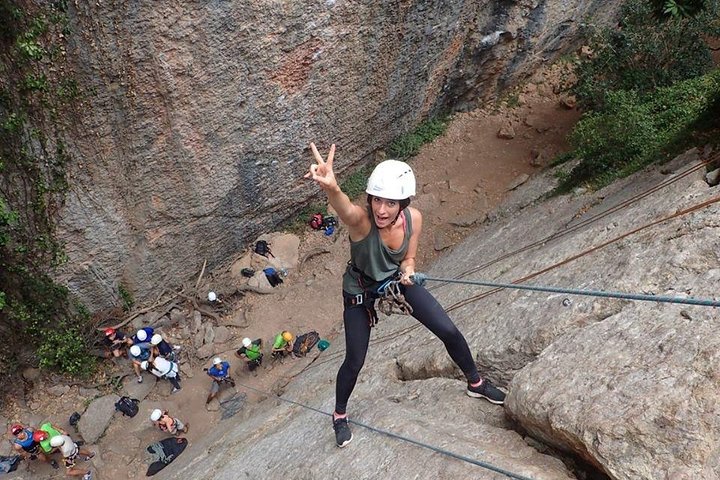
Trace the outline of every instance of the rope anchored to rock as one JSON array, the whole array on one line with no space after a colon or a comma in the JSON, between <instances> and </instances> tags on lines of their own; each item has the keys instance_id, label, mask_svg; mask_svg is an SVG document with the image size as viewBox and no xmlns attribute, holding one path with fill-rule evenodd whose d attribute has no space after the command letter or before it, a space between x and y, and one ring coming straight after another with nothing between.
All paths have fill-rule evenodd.
<instances>
[{"instance_id":1,"label":"rope anchored to rock","mask_svg":"<svg viewBox=\"0 0 720 480\"><path fill-rule=\"evenodd\" d=\"M708 299L689 297L679 297L619 292L577 289L536 285L525 285L510 283L502 283L474 280L464 280L448 278L431 277L421 273L417 273L411 277L416 284L422 286L428 281L436 281L450 283L465 284L497 288L504 288L568 294L631 300L649 301L667 303L685 304L716 307L720 307L720 301L715 299Z\"/></svg>"}]
</instances>

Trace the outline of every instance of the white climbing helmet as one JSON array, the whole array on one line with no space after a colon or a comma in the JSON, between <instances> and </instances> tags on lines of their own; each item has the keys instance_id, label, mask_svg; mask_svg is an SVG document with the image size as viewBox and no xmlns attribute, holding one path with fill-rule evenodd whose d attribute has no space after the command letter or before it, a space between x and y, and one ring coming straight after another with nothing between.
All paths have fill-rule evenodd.
<instances>
[{"instance_id":1,"label":"white climbing helmet","mask_svg":"<svg viewBox=\"0 0 720 480\"><path fill-rule=\"evenodd\" d=\"M213 365L218 365L222 363L222 359L219 357L215 357L213 360Z\"/></svg>"},{"instance_id":2,"label":"white climbing helmet","mask_svg":"<svg viewBox=\"0 0 720 480\"><path fill-rule=\"evenodd\" d=\"M151 338L151 339L150 343L155 346L159 344L162 340L162 336L159 334L154 334Z\"/></svg>"},{"instance_id":3,"label":"white climbing helmet","mask_svg":"<svg viewBox=\"0 0 720 480\"><path fill-rule=\"evenodd\" d=\"M65 442L65 436L63 435L54 435L50 440L50 445L55 448L62 446Z\"/></svg>"},{"instance_id":4,"label":"white climbing helmet","mask_svg":"<svg viewBox=\"0 0 720 480\"><path fill-rule=\"evenodd\" d=\"M151 414L150 417L151 421L157 421L161 418L162 414L162 411L159 409L154 409Z\"/></svg>"},{"instance_id":5,"label":"white climbing helmet","mask_svg":"<svg viewBox=\"0 0 720 480\"><path fill-rule=\"evenodd\" d=\"M215 292L211 291L208 294L208 300L211 302L213 302L217 300L217 296Z\"/></svg>"},{"instance_id":6,"label":"white climbing helmet","mask_svg":"<svg viewBox=\"0 0 720 480\"><path fill-rule=\"evenodd\" d=\"M146 371L149 365L148 361L142 361L141 364L141 368Z\"/></svg>"},{"instance_id":7,"label":"white climbing helmet","mask_svg":"<svg viewBox=\"0 0 720 480\"><path fill-rule=\"evenodd\" d=\"M138 345L134 345L130 347L130 354L133 356L137 357L141 355L141 349Z\"/></svg>"},{"instance_id":8,"label":"white climbing helmet","mask_svg":"<svg viewBox=\"0 0 720 480\"><path fill-rule=\"evenodd\" d=\"M366 192L371 195L392 200L404 200L416 194L416 182L414 174L411 168L407 163L396 160L385 160L376 166L368 180Z\"/></svg>"},{"instance_id":9,"label":"white climbing helmet","mask_svg":"<svg viewBox=\"0 0 720 480\"><path fill-rule=\"evenodd\" d=\"M137 331L136 336L139 339L137 340L143 341L143 342L147 340L147 332L143 329L141 329Z\"/></svg>"},{"instance_id":10,"label":"white climbing helmet","mask_svg":"<svg viewBox=\"0 0 720 480\"><path fill-rule=\"evenodd\" d=\"M242 341L242 343L245 348L249 348L252 344L252 343L251 339L246 337Z\"/></svg>"}]
</instances>

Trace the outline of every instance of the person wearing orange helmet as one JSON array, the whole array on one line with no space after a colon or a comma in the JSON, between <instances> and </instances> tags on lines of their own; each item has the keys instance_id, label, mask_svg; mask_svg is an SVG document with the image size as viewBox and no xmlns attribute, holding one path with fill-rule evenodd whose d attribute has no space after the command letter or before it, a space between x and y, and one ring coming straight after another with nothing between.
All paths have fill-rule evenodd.
<instances>
[{"instance_id":1,"label":"person wearing orange helmet","mask_svg":"<svg viewBox=\"0 0 720 480\"><path fill-rule=\"evenodd\" d=\"M285 357L292 354L294 336L288 331L282 331L275 336L272 347L271 352L272 357L281 361Z\"/></svg>"},{"instance_id":2,"label":"person wearing orange helmet","mask_svg":"<svg viewBox=\"0 0 720 480\"><path fill-rule=\"evenodd\" d=\"M41 449L39 436L35 436L36 430L30 427L23 426L22 424L12 424L9 431L11 442L13 449L25 459L30 460L39 459L47 464L50 460Z\"/></svg>"},{"instance_id":3,"label":"person wearing orange helmet","mask_svg":"<svg viewBox=\"0 0 720 480\"><path fill-rule=\"evenodd\" d=\"M346 407L365 361L372 327L377 323L375 304L388 282L394 282L412 311L412 315L442 341L450 357L465 375L467 382L466 392L468 396L486 399L495 404L502 404L506 395L489 381L480 376L472 354L464 337L434 297L422 286L414 283L415 263L423 219L419 210L409 206L411 197L416 194L416 181L413 170L407 163L396 160L385 160L377 165L368 179L366 190L367 205L360 206L353 203L341 189L333 171L335 145L331 146L326 159L319 153L315 145L310 143L315 162L311 164L305 178L311 179L327 194L329 202L347 228L350 241L350 260L343 276L343 296L346 349L344 361L337 374L335 409L333 419L337 447L344 447L352 441L352 433L348 424Z\"/></svg>"},{"instance_id":4,"label":"person wearing orange helmet","mask_svg":"<svg viewBox=\"0 0 720 480\"><path fill-rule=\"evenodd\" d=\"M106 358L114 357L117 358L123 356L127 357L127 349L131 342L129 338L121 331L111 327L109 327L104 330L103 344L107 350L106 354Z\"/></svg>"}]
</instances>

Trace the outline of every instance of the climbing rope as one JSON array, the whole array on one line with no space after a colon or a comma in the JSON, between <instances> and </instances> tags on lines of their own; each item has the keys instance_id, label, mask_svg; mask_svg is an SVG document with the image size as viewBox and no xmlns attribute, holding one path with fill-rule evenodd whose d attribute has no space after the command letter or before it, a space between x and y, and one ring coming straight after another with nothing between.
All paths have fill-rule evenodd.
<instances>
[{"instance_id":1,"label":"climbing rope","mask_svg":"<svg viewBox=\"0 0 720 480\"><path fill-rule=\"evenodd\" d=\"M573 225L549 235L541 239L499 256L480 265L478 265L455 276L454 278L462 278L482 270L497 263L520 253L523 253L535 247L542 246L553 240L557 239L574 232L594 222L620 210L660 190L701 169L710 164L720 161L720 152L706 160L690 167L689 168L654 186L629 198L624 201L605 210L589 217ZM428 289L431 291L444 285L440 283Z\"/></svg>"},{"instance_id":2,"label":"climbing rope","mask_svg":"<svg viewBox=\"0 0 720 480\"><path fill-rule=\"evenodd\" d=\"M480 460L475 459L451 452L447 450L437 447L385 430L374 427L348 418L348 422L358 426L380 434L425 448L449 457L457 459L506 476L513 479L520 480L533 480L532 478L520 475ZM266 396L275 398L284 402L327 416L332 417L332 413L327 412L311 406L268 392L237 382L239 386L256 392Z\"/></svg>"},{"instance_id":3,"label":"climbing rope","mask_svg":"<svg viewBox=\"0 0 720 480\"><path fill-rule=\"evenodd\" d=\"M413 279L416 284L422 285L427 281L436 281L450 283L474 285L504 289L505 288L568 294L632 300L651 301L662 303L671 303L697 305L716 307L720 307L720 301L713 299L706 299L690 297L678 297L654 295L593 290L588 290L536 285L525 285L509 283L502 283L473 280L465 280L435 277L430 277L421 273L416 273Z\"/></svg>"}]
</instances>

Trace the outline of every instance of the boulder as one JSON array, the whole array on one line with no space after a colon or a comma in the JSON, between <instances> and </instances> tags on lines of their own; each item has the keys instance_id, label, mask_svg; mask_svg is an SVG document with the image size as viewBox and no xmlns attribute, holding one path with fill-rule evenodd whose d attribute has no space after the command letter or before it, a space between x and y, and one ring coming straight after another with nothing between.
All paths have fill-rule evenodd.
<instances>
[{"instance_id":1,"label":"boulder","mask_svg":"<svg viewBox=\"0 0 720 480\"><path fill-rule=\"evenodd\" d=\"M145 372L143 375L143 383L138 383L135 375L128 376L123 379L122 385L122 389L125 395L131 398L137 399L142 401L153 389L157 381L157 376Z\"/></svg>"},{"instance_id":2,"label":"boulder","mask_svg":"<svg viewBox=\"0 0 720 480\"><path fill-rule=\"evenodd\" d=\"M78 425L79 430L83 438L87 444L94 444L103 434L110 423L115 412L115 402L119 399L119 395L111 394L96 399L92 401L85 412L83 413Z\"/></svg>"}]
</instances>

